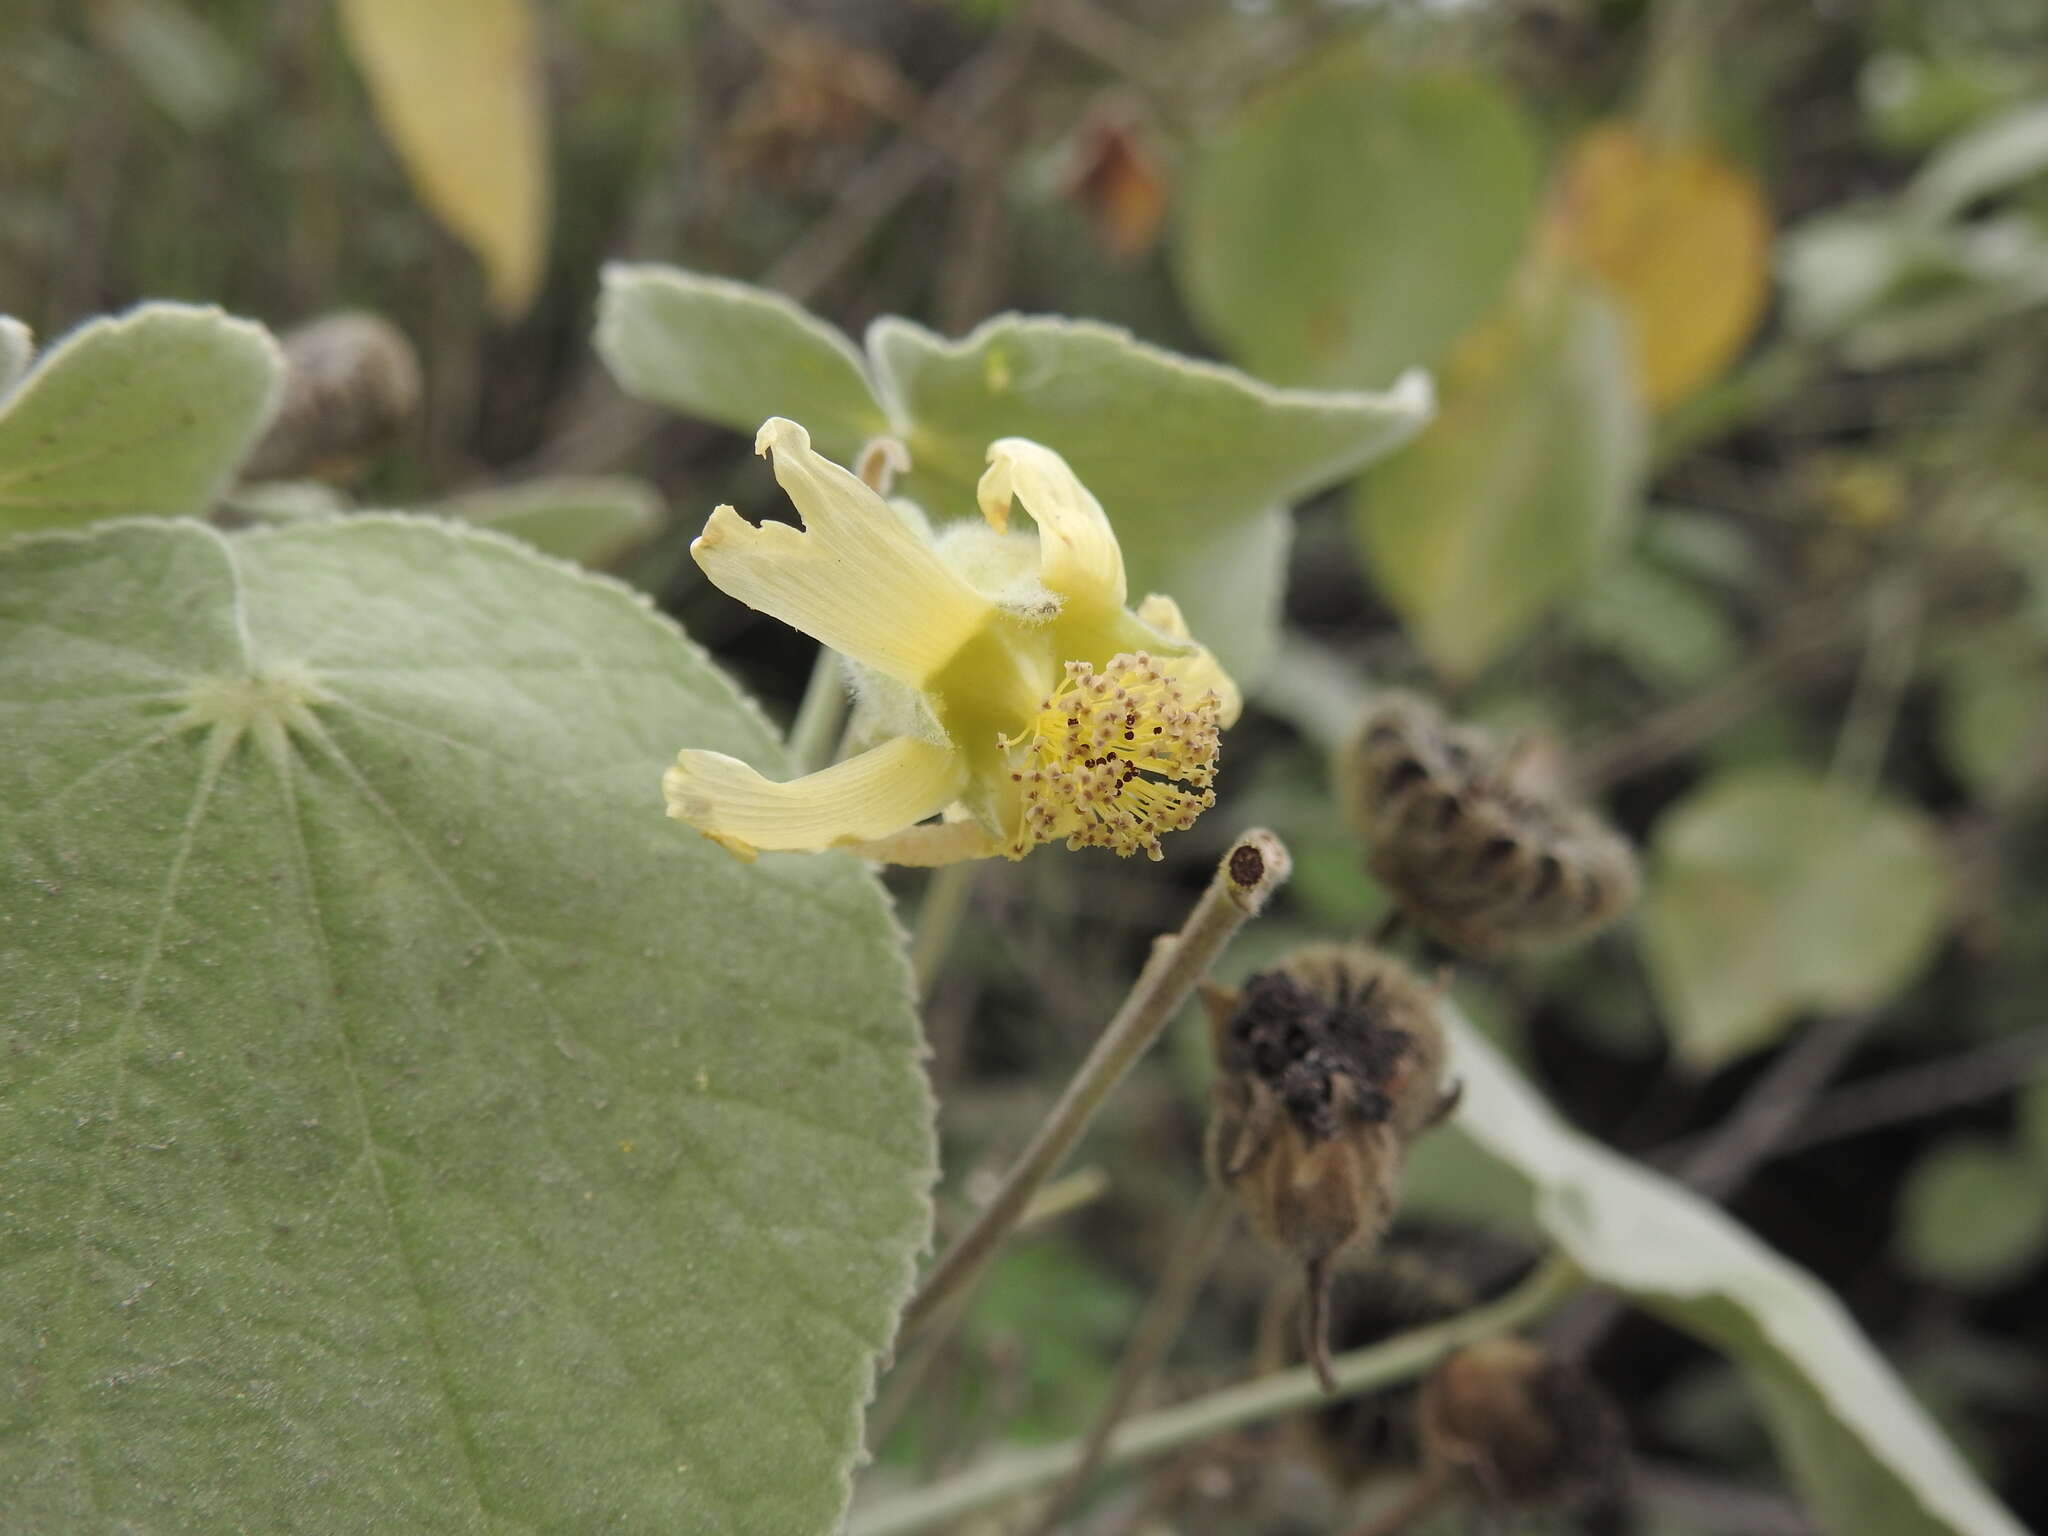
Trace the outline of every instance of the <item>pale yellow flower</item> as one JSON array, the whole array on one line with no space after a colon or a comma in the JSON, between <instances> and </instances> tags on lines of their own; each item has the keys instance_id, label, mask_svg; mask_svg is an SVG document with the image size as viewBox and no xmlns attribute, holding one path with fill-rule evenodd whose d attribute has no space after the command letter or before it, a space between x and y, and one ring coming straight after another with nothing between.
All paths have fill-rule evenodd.
<instances>
[{"instance_id":1,"label":"pale yellow flower","mask_svg":"<svg viewBox=\"0 0 2048 1536\"><path fill-rule=\"evenodd\" d=\"M803 427L775 417L756 438L805 525L750 524L728 505L715 510L691 552L711 580L730 595L813 636L846 658L858 698L855 721L868 749L819 772L780 784L725 754L685 749L663 778L668 813L738 854L842 848L895 863L935 864L1000 854L1014 859L1051 840L1160 857L1159 836L1188 826L1212 802L1218 730L1236 720L1240 694L1212 657L1191 639L1175 602L1157 594L1129 611L1122 554L1104 511L1056 452L1020 437L993 443L977 495L984 521L958 523L934 537L914 507L888 501L846 469L816 454ZM1013 502L1036 524L1036 537L1008 528Z\"/></svg>"}]
</instances>

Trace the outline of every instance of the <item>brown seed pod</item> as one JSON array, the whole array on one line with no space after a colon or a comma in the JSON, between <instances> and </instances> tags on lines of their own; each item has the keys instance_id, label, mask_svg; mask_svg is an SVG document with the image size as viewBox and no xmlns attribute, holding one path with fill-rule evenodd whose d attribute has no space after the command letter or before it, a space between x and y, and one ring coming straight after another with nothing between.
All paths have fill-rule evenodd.
<instances>
[{"instance_id":1,"label":"brown seed pod","mask_svg":"<svg viewBox=\"0 0 2048 1536\"><path fill-rule=\"evenodd\" d=\"M1310 945L1293 952L1280 966L1252 977L1241 990L1205 988L1216 1064L1206 1156L1213 1177L1237 1194L1254 1231L1303 1265L1305 1292L1302 1320L1304 1352L1327 1390L1334 1390L1327 1344L1326 1311L1332 1260L1345 1249L1377 1243L1396 1209L1407 1144L1454 1109L1458 1091L1443 1087L1445 1040L1436 1014L1436 992L1390 956L1358 946Z\"/></svg>"},{"instance_id":2,"label":"brown seed pod","mask_svg":"<svg viewBox=\"0 0 2048 1536\"><path fill-rule=\"evenodd\" d=\"M1365 845L1367 868L1393 893L1404 914L1424 931L1459 952L1482 955L1584 939L1624 914L1633 903L1640 883L1633 848L1591 812L1518 782L1486 733L1449 722L1433 704L1414 694L1393 691L1375 699L1337 759L1338 792L1353 830Z\"/></svg>"},{"instance_id":3,"label":"brown seed pod","mask_svg":"<svg viewBox=\"0 0 2048 1536\"><path fill-rule=\"evenodd\" d=\"M1423 1381L1417 1407L1417 1427L1428 1467L1488 1506L1519 1511L1579 1509L1617 1496L1626 1462L1626 1444L1619 1417L1605 1395L1584 1372L1528 1340L1512 1336L1490 1339L1458 1351L1440 1362Z\"/></svg>"},{"instance_id":4,"label":"brown seed pod","mask_svg":"<svg viewBox=\"0 0 2048 1536\"><path fill-rule=\"evenodd\" d=\"M306 476L342 482L355 478L371 455L385 447L416 411L422 391L419 357L406 337L387 320L367 312L344 311L323 316L287 332L280 339L286 365L278 413L243 467L244 479L257 480Z\"/></svg>"},{"instance_id":5,"label":"brown seed pod","mask_svg":"<svg viewBox=\"0 0 2048 1536\"><path fill-rule=\"evenodd\" d=\"M1480 1298L1460 1276L1418 1251L1388 1246L1361 1260L1340 1261L1333 1272L1328 1311L1329 1342L1336 1354L1369 1346L1409 1331L1448 1320L1472 1308ZM1409 1380L1333 1402L1299 1418L1294 1432L1306 1455L1340 1492L1351 1493L1384 1476L1415 1473L1422 1459L1414 1421L1419 1383ZM1303 1298L1295 1287L1277 1290L1260 1320L1259 1359L1262 1370L1276 1370L1295 1363Z\"/></svg>"}]
</instances>

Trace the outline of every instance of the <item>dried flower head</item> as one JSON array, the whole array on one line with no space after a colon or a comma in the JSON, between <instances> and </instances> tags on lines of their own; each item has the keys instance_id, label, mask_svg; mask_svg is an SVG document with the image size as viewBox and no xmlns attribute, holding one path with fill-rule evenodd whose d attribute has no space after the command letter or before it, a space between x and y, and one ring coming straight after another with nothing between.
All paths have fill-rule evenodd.
<instances>
[{"instance_id":1,"label":"dried flower head","mask_svg":"<svg viewBox=\"0 0 2048 1536\"><path fill-rule=\"evenodd\" d=\"M1423 1381L1416 1412L1425 1461L1487 1505L1519 1511L1574 1509L1615 1497L1626 1465L1625 1438L1618 1415L1604 1393L1582 1370L1526 1339L1505 1335L1463 1348L1440 1362Z\"/></svg>"},{"instance_id":2,"label":"dried flower head","mask_svg":"<svg viewBox=\"0 0 2048 1536\"><path fill-rule=\"evenodd\" d=\"M1253 1228L1270 1244L1302 1263L1306 1286L1303 1326L1304 1352L1331 1391L1325 1313L1332 1262L1342 1250L1376 1243L1394 1214L1408 1144L1454 1109L1458 1091L1443 1086L1445 1046L1434 991L1390 956L1358 946L1310 945L1293 952L1279 967L1252 977L1240 991L1206 990L1216 1064L1206 1156L1213 1176L1237 1194Z\"/></svg>"},{"instance_id":3,"label":"dried flower head","mask_svg":"<svg viewBox=\"0 0 2048 1536\"><path fill-rule=\"evenodd\" d=\"M1615 920L1633 904L1639 884L1635 857L1629 844L1591 812L1517 782L1486 733L1450 723L1432 703L1410 693L1392 692L1374 700L1338 759L1338 791L1355 832L1366 847L1367 865L1417 926L1454 950L1480 955L1582 939Z\"/></svg>"},{"instance_id":4,"label":"dried flower head","mask_svg":"<svg viewBox=\"0 0 2048 1536\"><path fill-rule=\"evenodd\" d=\"M281 398L272 422L241 469L251 480L306 476L344 483L356 479L405 427L417 410L423 392L420 363L411 342L393 324L372 312L342 311L323 316L286 332L280 339L285 365Z\"/></svg>"},{"instance_id":5,"label":"dried flower head","mask_svg":"<svg viewBox=\"0 0 2048 1536\"><path fill-rule=\"evenodd\" d=\"M814 636L846 657L876 746L819 772L781 784L723 753L685 749L662 781L668 812L738 854L842 848L895 863L935 864L1000 854L1015 860L1050 840L1160 858L1160 837L1188 826L1213 799L1219 732L1238 715L1239 693L1211 655L1193 641L1173 599L1155 594L1128 610L1122 554L1104 511L1056 452L1020 438L995 442L977 494L983 522L957 524L935 538L914 507L885 499L850 471L814 453L802 427L776 417L756 439L805 524L750 524L731 507L718 507L691 551L708 576L727 593ZM1035 521L1036 537L1008 528L1014 502Z\"/></svg>"},{"instance_id":6,"label":"dried flower head","mask_svg":"<svg viewBox=\"0 0 2048 1536\"><path fill-rule=\"evenodd\" d=\"M1361 1259L1346 1258L1333 1267L1328 1308L1328 1336L1332 1352L1340 1354L1448 1320L1477 1305L1478 1295L1457 1273L1414 1249L1390 1244ZM1420 1383L1411 1379L1333 1401L1299 1418L1294 1431L1306 1455L1340 1491L1353 1492L1382 1477L1414 1474L1422 1459L1414 1418ZM1278 1369L1297 1362L1304 1298L1296 1288L1277 1289L1260 1321L1259 1355L1264 1369Z\"/></svg>"}]
</instances>

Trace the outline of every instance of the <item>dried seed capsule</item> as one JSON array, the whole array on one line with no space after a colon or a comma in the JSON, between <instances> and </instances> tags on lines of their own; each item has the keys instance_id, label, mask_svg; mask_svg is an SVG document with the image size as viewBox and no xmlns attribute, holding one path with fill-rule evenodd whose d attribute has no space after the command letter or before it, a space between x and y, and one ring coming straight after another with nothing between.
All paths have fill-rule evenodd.
<instances>
[{"instance_id":1,"label":"dried seed capsule","mask_svg":"<svg viewBox=\"0 0 2048 1536\"><path fill-rule=\"evenodd\" d=\"M1486 733L1449 722L1433 704L1413 694L1393 692L1375 699L1337 760L1338 792L1354 832L1365 845L1367 867L1391 892L1415 925L1458 952L1481 954L1581 940L1618 918L1632 905L1640 882L1631 846L1590 811L1519 784Z\"/></svg>"},{"instance_id":2,"label":"dried seed capsule","mask_svg":"<svg viewBox=\"0 0 2048 1536\"><path fill-rule=\"evenodd\" d=\"M244 479L259 480L307 475L335 481L352 480L367 459L393 439L417 409L422 389L419 359L409 340L387 320L367 312L344 311L323 316L287 332L280 338L285 364L282 394L275 418L243 468Z\"/></svg>"},{"instance_id":3,"label":"dried seed capsule","mask_svg":"<svg viewBox=\"0 0 2048 1536\"><path fill-rule=\"evenodd\" d=\"M1555 1357L1539 1345L1518 1337L1498 1337L1467 1347L1441 1361L1422 1383L1416 1419L1426 1463L1490 1507L1520 1511L1575 1509L1616 1498L1625 1468L1625 1440L1619 1417L1604 1394L1582 1370Z\"/></svg>"},{"instance_id":4,"label":"dried seed capsule","mask_svg":"<svg viewBox=\"0 0 2048 1536\"><path fill-rule=\"evenodd\" d=\"M1440 1323L1471 1309L1481 1299L1458 1274L1414 1250L1388 1247L1363 1260L1340 1262L1333 1273L1328 1312L1330 1346L1337 1353L1370 1346L1414 1329ZM1381 1477L1415 1473L1422 1458L1414 1420L1419 1382L1409 1380L1339 1400L1300 1417L1296 1432L1306 1454L1340 1492L1353 1493ZM1259 1356L1263 1369L1278 1369L1295 1362L1291 1341L1299 1336L1302 1296L1289 1290L1277 1292L1260 1321Z\"/></svg>"},{"instance_id":5,"label":"dried seed capsule","mask_svg":"<svg viewBox=\"0 0 2048 1536\"><path fill-rule=\"evenodd\" d=\"M1326 1312L1331 1262L1346 1248L1376 1243L1394 1214L1408 1144L1455 1108L1457 1090L1443 1087L1445 1041L1437 1015L1435 992L1390 956L1358 946L1310 945L1296 951L1278 967L1250 978L1242 990L1205 989L1216 1063L1206 1160L1214 1177L1237 1194L1253 1228L1269 1243L1298 1260L1304 1269L1303 1351L1327 1390L1335 1390L1328 1358Z\"/></svg>"}]
</instances>

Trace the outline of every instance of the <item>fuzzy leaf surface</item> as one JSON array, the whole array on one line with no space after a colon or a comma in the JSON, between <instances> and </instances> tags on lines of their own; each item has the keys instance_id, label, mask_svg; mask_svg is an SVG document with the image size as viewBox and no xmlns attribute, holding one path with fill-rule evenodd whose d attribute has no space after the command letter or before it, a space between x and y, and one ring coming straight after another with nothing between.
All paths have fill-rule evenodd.
<instances>
[{"instance_id":1,"label":"fuzzy leaf surface","mask_svg":"<svg viewBox=\"0 0 2048 1536\"><path fill-rule=\"evenodd\" d=\"M1453 1015L1453 1070L1465 1087L1456 1132L1520 1175L1530 1189L1539 1223L1587 1275L1735 1358L1764 1404L1777 1443L1824 1529L1866 1536L2023 1536L2018 1522L1993 1499L1833 1295L1802 1269L1765 1246L1725 1213L1677 1184L1602 1147L1566 1126L1475 1027Z\"/></svg>"},{"instance_id":2,"label":"fuzzy leaf surface","mask_svg":"<svg viewBox=\"0 0 2048 1536\"><path fill-rule=\"evenodd\" d=\"M821 454L849 463L867 439L888 433L892 426L868 379L865 360L844 334L780 294L742 283L659 265L611 264L603 273L595 346L626 392L683 413L713 421L751 437L768 417L782 416L804 424Z\"/></svg>"},{"instance_id":3,"label":"fuzzy leaf surface","mask_svg":"<svg viewBox=\"0 0 2048 1536\"><path fill-rule=\"evenodd\" d=\"M1123 330L1091 322L1006 314L954 342L894 317L876 322L866 340L883 389L902 417L914 467L902 488L937 518L971 514L989 442L1014 434L1059 451L1108 512L1125 554L1133 596L1163 591L1180 601L1192 630L1243 683L1253 681L1277 641L1277 571L1292 524L1271 511L1338 481L1408 442L1428 419L1434 404L1426 377L1413 373L1385 392L1281 390L1229 368L1192 360L1140 342Z\"/></svg>"},{"instance_id":4,"label":"fuzzy leaf surface","mask_svg":"<svg viewBox=\"0 0 2048 1536\"><path fill-rule=\"evenodd\" d=\"M600 570L658 532L666 514L659 492L646 482L627 476L540 477L455 497L436 509L466 522L520 538L543 552Z\"/></svg>"},{"instance_id":5,"label":"fuzzy leaf surface","mask_svg":"<svg viewBox=\"0 0 2048 1536\"><path fill-rule=\"evenodd\" d=\"M205 511L232 475L273 413L281 361L276 344L263 328L208 307L153 302L82 326L43 353L0 404L0 532L68 525L133 513L196 514ZM27 358L25 330L0 338L0 380Z\"/></svg>"},{"instance_id":6,"label":"fuzzy leaf surface","mask_svg":"<svg viewBox=\"0 0 2048 1536\"><path fill-rule=\"evenodd\" d=\"M225 536L199 523L133 523L17 541L0 559L0 845L0 1241L9 1287L0 1316L0 1522L24 1530L825 1533L838 1522L872 1373L928 1229L933 1137L899 936L878 883L850 859L769 857L747 867L661 817L658 774L679 743L722 749L782 774L784 755L756 713L677 631L622 588L453 523L369 516Z\"/></svg>"}]
</instances>

